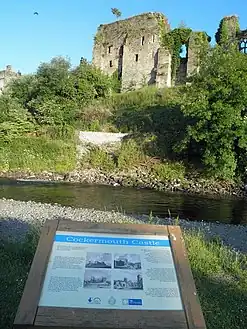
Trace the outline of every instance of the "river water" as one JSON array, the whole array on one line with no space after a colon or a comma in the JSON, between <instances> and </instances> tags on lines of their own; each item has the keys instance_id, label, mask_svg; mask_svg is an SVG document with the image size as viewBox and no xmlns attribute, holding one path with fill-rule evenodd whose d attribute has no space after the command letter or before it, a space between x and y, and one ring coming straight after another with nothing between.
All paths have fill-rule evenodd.
<instances>
[{"instance_id":1,"label":"river water","mask_svg":"<svg viewBox=\"0 0 247 329\"><path fill-rule=\"evenodd\" d=\"M124 212L127 214L145 214L149 215L151 211L154 216L167 217L170 212L173 217L179 216L180 218L192 220L221 222L235 224L247 224L247 200L230 197L212 197L192 195L177 193L167 193L144 189L138 189L119 187L63 183L25 182L18 182L11 180L0 179L0 198L8 198L25 201L31 200L32 201L55 204L53 203L69 206L87 208L93 208L99 210L112 210Z\"/></svg>"}]
</instances>

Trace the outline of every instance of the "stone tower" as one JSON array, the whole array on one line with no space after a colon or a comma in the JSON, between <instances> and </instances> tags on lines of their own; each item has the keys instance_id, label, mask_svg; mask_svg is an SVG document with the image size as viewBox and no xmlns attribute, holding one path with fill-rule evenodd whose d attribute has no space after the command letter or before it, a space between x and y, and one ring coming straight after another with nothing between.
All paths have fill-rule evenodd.
<instances>
[{"instance_id":1,"label":"stone tower","mask_svg":"<svg viewBox=\"0 0 247 329\"><path fill-rule=\"evenodd\" d=\"M6 87L9 82L14 78L16 78L22 74L19 72L17 72L17 73L12 70L12 66L11 65L7 65L5 69L0 71L0 95Z\"/></svg>"},{"instance_id":2,"label":"stone tower","mask_svg":"<svg viewBox=\"0 0 247 329\"><path fill-rule=\"evenodd\" d=\"M171 54L166 50L161 48L160 44L161 22L169 32L170 28L164 15L159 13L145 13L140 15L117 21L113 23L99 26L95 39L93 54L93 64L104 72L110 75L114 73L122 80L122 91L137 89L145 85L149 85L153 84L162 87L171 85Z\"/></svg>"}]
</instances>

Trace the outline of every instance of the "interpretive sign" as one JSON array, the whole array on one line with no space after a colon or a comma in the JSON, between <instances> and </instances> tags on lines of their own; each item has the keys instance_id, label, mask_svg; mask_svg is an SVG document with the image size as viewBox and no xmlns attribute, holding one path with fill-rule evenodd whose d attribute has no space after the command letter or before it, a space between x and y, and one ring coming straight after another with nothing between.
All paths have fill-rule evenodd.
<instances>
[{"instance_id":1,"label":"interpretive sign","mask_svg":"<svg viewBox=\"0 0 247 329\"><path fill-rule=\"evenodd\" d=\"M18 328L27 326L43 328L59 328L68 326L72 328L159 328L204 329L206 328L185 250L180 229L176 226L165 226L126 224L101 224L62 221L48 221L43 230L16 317L14 327Z\"/></svg>"},{"instance_id":2,"label":"interpretive sign","mask_svg":"<svg viewBox=\"0 0 247 329\"><path fill-rule=\"evenodd\" d=\"M47 271L39 306L120 309L172 310L182 310L182 304L168 236L144 236L132 237L128 235L112 235L71 232L57 232L55 238Z\"/></svg>"}]
</instances>

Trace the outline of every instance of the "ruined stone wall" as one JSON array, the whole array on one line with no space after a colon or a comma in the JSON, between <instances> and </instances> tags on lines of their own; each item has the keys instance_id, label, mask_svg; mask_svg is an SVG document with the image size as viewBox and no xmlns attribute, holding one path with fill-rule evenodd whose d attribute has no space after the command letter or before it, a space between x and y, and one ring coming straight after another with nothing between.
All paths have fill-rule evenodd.
<instances>
[{"instance_id":1,"label":"ruined stone wall","mask_svg":"<svg viewBox=\"0 0 247 329\"><path fill-rule=\"evenodd\" d=\"M137 89L142 87L142 86L154 84L156 83L156 79L158 60L159 38L158 32L154 31L151 33L143 33L135 38L131 39L127 39L126 45L124 47L123 65L122 82L122 90L124 91L132 89Z\"/></svg>"},{"instance_id":2,"label":"ruined stone wall","mask_svg":"<svg viewBox=\"0 0 247 329\"><path fill-rule=\"evenodd\" d=\"M107 74L112 74L117 70L122 80L122 91L139 88L144 85L155 84L157 75L158 64L158 54L160 46L160 21L165 18L162 14L156 13L148 13L136 16L125 20L121 20L110 24L100 26L95 37L95 43L93 51L93 64ZM161 82L161 75L159 81Z\"/></svg>"},{"instance_id":3,"label":"ruined stone wall","mask_svg":"<svg viewBox=\"0 0 247 329\"><path fill-rule=\"evenodd\" d=\"M186 83L187 78L195 72L199 70L200 60L203 49L207 49L209 43L207 36L204 32L190 32L189 38L183 41L187 48L187 53L186 58L182 58L175 77L172 82L172 67L174 67L174 56L171 56L174 50L165 45L163 41L165 35L170 31L170 27L164 15L159 13L146 13L140 15L117 21L110 24L100 25L97 31L93 51L93 64L107 74L111 75L116 72L122 83L121 90L126 91L140 88L144 86L154 84L160 88L165 87L169 87L173 85Z\"/></svg>"},{"instance_id":4,"label":"ruined stone wall","mask_svg":"<svg viewBox=\"0 0 247 329\"><path fill-rule=\"evenodd\" d=\"M156 81L156 85L158 88L167 87L165 86L170 87L171 85L171 55L168 50L164 48L160 48L158 51L158 63Z\"/></svg>"},{"instance_id":5,"label":"ruined stone wall","mask_svg":"<svg viewBox=\"0 0 247 329\"><path fill-rule=\"evenodd\" d=\"M210 38L204 33L206 32L197 31L193 31L190 36L188 41L187 50L187 78L191 76L194 73L199 72L201 60L204 55L209 49L209 44Z\"/></svg>"},{"instance_id":6,"label":"ruined stone wall","mask_svg":"<svg viewBox=\"0 0 247 329\"><path fill-rule=\"evenodd\" d=\"M187 77L189 77L193 74L198 71L198 63L199 65L198 58L198 48L195 42L195 38L193 33L189 39L187 49Z\"/></svg>"},{"instance_id":7,"label":"ruined stone wall","mask_svg":"<svg viewBox=\"0 0 247 329\"><path fill-rule=\"evenodd\" d=\"M5 70L0 71L0 95L4 89L10 81L14 78L18 77L20 74L19 72L17 73L13 71L11 66L9 65L7 65Z\"/></svg>"},{"instance_id":8,"label":"ruined stone wall","mask_svg":"<svg viewBox=\"0 0 247 329\"><path fill-rule=\"evenodd\" d=\"M224 44L225 46L228 44L235 43L237 34L240 30L239 21L239 19L237 15L232 15L230 16L225 16L220 22L219 27L215 35L216 42L219 44Z\"/></svg>"},{"instance_id":9,"label":"ruined stone wall","mask_svg":"<svg viewBox=\"0 0 247 329\"><path fill-rule=\"evenodd\" d=\"M105 25L101 25L98 29L98 31L95 37L95 41L93 51L93 64L107 74L111 75L118 69L119 63L121 60L120 56L120 52L123 47L126 38L126 34L121 27L120 22L116 22L111 24Z\"/></svg>"}]
</instances>

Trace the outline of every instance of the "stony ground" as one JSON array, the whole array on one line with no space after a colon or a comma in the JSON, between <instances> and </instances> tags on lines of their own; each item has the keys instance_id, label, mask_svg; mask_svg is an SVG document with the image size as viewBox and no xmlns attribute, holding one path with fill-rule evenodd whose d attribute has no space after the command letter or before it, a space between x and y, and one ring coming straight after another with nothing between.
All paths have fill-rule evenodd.
<instances>
[{"instance_id":1,"label":"stony ground","mask_svg":"<svg viewBox=\"0 0 247 329\"><path fill-rule=\"evenodd\" d=\"M79 141L84 144L87 143L91 143L91 144L100 146L100 145L112 143L117 143L121 142L123 138L127 136L129 134L123 133L116 133L100 132L96 132L80 131L79 134Z\"/></svg>"},{"instance_id":2,"label":"stony ground","mask_svg":"<svg viewBox=\"0 0 247 329\"><path fill-rule=\"evenodd\" d=\"M57 205L46 204L31 202L23 202L19 201L2 199L0 202L0 239L5 239L9 238L18 239L22 239L30 228L34 226L36 227L42 225L47 219L56 219L60 218L80 221L84 221L112 223L149 223L162 225L169 224L174 224L174 221L170 219L152 218L148 216L130 216L115 212L98 211L91 209L84 209L68 207ZM236 226L225 224L198 222L191 222L183 220L179 220L179 224L184 230L193 229L202 231L208 238L219 237L223 243L233 248L237 251L247 253L247 226Z\"/></svg>"}]
</instances>

